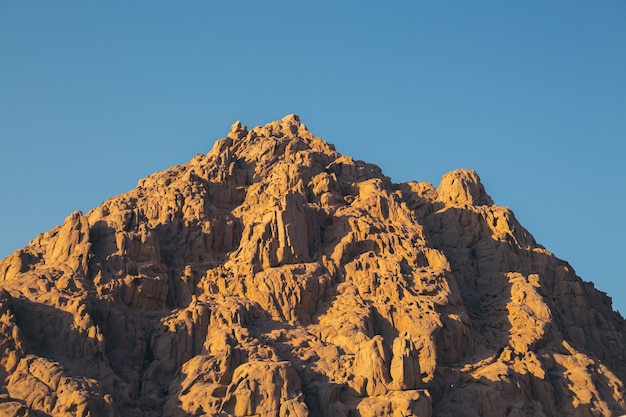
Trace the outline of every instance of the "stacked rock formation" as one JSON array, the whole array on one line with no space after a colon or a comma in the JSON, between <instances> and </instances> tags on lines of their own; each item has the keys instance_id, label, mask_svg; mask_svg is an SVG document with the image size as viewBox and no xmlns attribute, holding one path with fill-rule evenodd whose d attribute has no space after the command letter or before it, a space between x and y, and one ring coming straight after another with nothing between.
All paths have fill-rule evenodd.
<instances>
[{"instance_id":1,"label":"stacked rock formation","mask_svg":"<svg viewBox=\"0 0 626 417\"><path fill-rule=\"evenodd\" d=\"M338 154L333 146L312 135L294 114L251 131L237 122L209 153L139 181L136 189L108 200L86 214L73 212L61 226L40 235L0 263L0 416L176 417L181 416L443 416L613 416L626 413L626 329L624 319L612 310L610 298L576 276L571 267L535 242L509 209L495 205L474 171L460 170L445 174L438 188L426 183L395 184L376 166Z\"/></svg>"}]
</instances>

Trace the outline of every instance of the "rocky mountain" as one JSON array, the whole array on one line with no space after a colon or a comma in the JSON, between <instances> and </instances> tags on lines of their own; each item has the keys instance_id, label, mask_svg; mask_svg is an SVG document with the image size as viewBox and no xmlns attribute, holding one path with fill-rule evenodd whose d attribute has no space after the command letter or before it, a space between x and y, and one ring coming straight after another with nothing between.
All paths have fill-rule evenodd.
<instances>
[{"instance_id":1,"label":"rocky mountain","mask_svg":"<svg viewBox=\"0 0 626 417\"><path fill-rule=\"evenodd\" d=\"M180 417L185 416L380 416L497 417L615 416L626 413L626 321L612 309L610 299L576 275L570 266L536 243L508 208L495 205L473 170L457 170L444 175L438 188L419 182L395 184L376 166L338 154L333 146L312 135L294 114L251 131L237 121L209 153L140 180L136 189L108 200L85 215L74 211L61 225L45 233L0 262L0 416Z\"/></svg>"}]
</instances>

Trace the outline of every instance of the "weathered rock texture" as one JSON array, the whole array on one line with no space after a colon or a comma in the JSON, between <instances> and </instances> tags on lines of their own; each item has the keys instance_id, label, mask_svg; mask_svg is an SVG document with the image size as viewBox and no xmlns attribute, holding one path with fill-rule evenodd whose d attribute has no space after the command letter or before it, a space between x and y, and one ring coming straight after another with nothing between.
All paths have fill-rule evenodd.
<instances>
[{"instance_id":1,"label":"weathered rock texture","mask_svg":"<svg viewBox=\"0 0 626 417\"><path fill-rule=\"evenodd\" d=\"M445 174L438 189L426 183L393 184L378 167L337 153L333 146L312 135L294 115L250 131L239 123L206 154L141 180L136 189L113 198L86 214L75 212L60 226L41 235L0 263L0 416L180 417L185 416L451 416L613 416L625 413L626 335L625 320L611 309L610 298L576 276L571 267L536 243L508 209L494 204L474 171L460 170Z\"/></svg>"}]
</instances>

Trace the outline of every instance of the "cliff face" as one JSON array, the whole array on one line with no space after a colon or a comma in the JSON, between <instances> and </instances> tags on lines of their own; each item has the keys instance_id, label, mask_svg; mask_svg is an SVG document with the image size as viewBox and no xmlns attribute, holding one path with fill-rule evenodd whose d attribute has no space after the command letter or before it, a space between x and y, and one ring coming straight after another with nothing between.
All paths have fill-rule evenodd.
<instances>
[{"instance_id":1,"label":"cliff face","mask_svg":"<svg viewBox=\"0 0 626 417\"><path fill-rule=\"evenodd\" d=\"M0 416L291 416L614 416L625 413L626 333L625 320L612 310L610 300L574 274L570 266L536 243L508 209L494 204L474 171L460 170L445 174L438 189L426 183L393 184L378 167L338 154L333 146L312 135L294 115L250 131L239 123L206 154L141 180L136 189L113 198L86 214L75 212L60 226L41 235L0 263Z\"/></svg>"}]
</instances>

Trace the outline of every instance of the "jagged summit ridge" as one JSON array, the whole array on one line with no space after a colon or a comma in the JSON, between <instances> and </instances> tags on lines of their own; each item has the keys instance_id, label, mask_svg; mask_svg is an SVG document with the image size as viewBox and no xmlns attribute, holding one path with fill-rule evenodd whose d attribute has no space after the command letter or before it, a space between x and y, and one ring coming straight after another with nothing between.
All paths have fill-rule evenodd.
<instances>
[{"instance_id":1,"label":"jagged summit ridge","mask_svg":"<svg viewBox=\"0 0 626 417\"><path fill-rule=\"evenodd\" d=\"M392 183L377 166L339 154L332 145L313 135L295 114L250 130L239 121L205 154L139 181L137 188L108 200L87 213L73 212L61 226L40 235L0 263L0 415L15 416L354 416L611 416L625 413L626 347L624 320L611 309L610 300L574 274L569 265L538 245L509 209L495 205L473 170L458 170L444 175L438 188L424 182Z\"/></svg>"}]
</instances>

